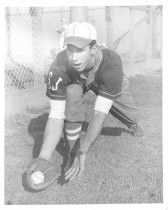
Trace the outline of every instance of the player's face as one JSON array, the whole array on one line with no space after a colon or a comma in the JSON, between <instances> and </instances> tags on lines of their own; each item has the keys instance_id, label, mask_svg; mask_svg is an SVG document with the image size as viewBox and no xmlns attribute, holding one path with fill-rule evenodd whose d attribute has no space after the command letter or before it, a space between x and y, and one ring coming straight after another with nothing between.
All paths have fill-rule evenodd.
<instances>
[{"instance_id":1,"label":"player's face","mask_svg":"<svg viewBox=\"0 0 168 210\"><path fill-rule=\"evenodd\" d=\"M67 54L70 64L76 71L80 72L84 70L89 63L91 58L92 53L92 49L91 51L90 46L87 46L81 49L76 47L76 46L71 45L67 45Z\"/></svg>"}]
</instances>

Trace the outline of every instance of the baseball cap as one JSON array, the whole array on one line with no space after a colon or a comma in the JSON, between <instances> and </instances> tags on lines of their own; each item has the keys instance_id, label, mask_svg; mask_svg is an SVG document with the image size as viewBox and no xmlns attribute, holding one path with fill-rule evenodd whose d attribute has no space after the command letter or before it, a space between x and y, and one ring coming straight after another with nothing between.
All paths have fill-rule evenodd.
<instances>
[{"instance_id":1,"label":"baseball cap","mask_svg":"<svg viewBox=\"0 0 168 210\"><path fill-rule=\"evenodd\" d=\"M85 22L74 22L70 24L66 27L64 39L64 44L66 45L70 44L75 46L79 48L81 48L85 47L93 40L97 40L97 34L96 29L92 24Z\"/></svg>"}]
</instances>

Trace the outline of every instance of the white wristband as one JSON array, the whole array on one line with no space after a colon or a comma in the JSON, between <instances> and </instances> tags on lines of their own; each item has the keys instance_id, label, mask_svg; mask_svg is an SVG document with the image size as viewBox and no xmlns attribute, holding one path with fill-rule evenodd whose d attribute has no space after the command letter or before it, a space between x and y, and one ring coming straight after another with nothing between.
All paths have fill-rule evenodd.
<instances>
[{"instance_id":1,"label":"white wristband","mask_svg":"<svg viewBox=\"0 0 168 210\"><path fill-rule=\"evenodd\" d=\"M98 95L96 99L95 106L94 105L94 110L102 112L108 114L109 111L113 103L114 102L110 99L103 97L99 95Z\"/></svg>"},{"instance_id":2,"label":"white wristband","mask_svg":"<svg viewBox=\"0 0 168 210\"><path fill-rule=\"evenodd\" d=\"M64 118L65 118L65 111L66 101L64 100L50 100L50 109L49 118L59 119Z\"/></svg>"}]
</instances>

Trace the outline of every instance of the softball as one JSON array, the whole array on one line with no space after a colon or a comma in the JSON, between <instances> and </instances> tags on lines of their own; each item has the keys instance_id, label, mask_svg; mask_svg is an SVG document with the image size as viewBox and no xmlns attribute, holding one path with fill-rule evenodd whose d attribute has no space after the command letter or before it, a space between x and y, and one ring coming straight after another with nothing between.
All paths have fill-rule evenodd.
<instances>
[{"instance_id":1,"label":"softball","mask_svg":"<svg viewBox=\"0 0 168 210\"><path fill-rule=\"evenodd\" d=\"M39 171L36 171L32 173L31 178L35 185L37 185L43 182L44 182L44 174L43 173Z\"/></svg>"}]
</instances>

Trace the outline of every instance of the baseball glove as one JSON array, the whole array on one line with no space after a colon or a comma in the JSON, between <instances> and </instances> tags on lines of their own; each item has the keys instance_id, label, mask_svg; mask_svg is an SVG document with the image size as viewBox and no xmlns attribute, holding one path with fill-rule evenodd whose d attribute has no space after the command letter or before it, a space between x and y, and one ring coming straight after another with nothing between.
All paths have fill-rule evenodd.
<instances>
[{"instance_id":1,"label":"baseball glove","mask_svg":"<svg viewBox=\"0 0 168 210\"><path fill-rule=\"evenodd\" d=\"M53 183L58 177L58 170L54 164L49 161L46 160L41 158L36 158L28 165L26 173L26 180L28 187L36 191L40 191L45 189ZM39 171L43 173L44 177L44 181L42 183L36 184L34 182L32 178L32 174L37 171Z\"/></svg>"}]
</instances>

